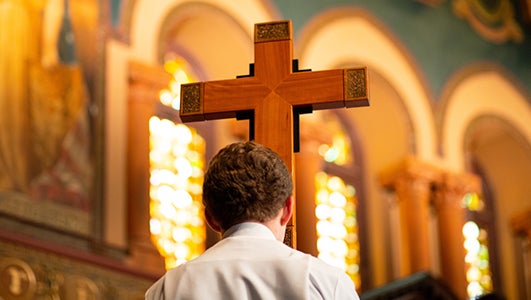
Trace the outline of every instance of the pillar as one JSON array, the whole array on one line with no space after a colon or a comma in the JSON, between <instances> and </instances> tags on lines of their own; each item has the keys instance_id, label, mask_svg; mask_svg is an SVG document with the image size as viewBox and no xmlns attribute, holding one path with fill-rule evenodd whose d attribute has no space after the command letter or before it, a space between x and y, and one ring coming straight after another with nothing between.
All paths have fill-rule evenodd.
<instances>
[{"instance_id":1,"label":"pillar","mask_svg":"<svg viewBox=\"0 0 531 300\"><path fill-rule=\"evenodd\" d=\"M470 173L456 174L445 173L442 177L441 182L436 186L434 202L438 221L439 248L441 264L441 277L460 299L467 299L467 288L464 239L462 232L462 228L467 221L467 210L462 204L463 195L472 192L480 193L481 185L480 178Z\"/></svg>"},{"instance_id":2,"label":"pillar","mask_svg":"<svg viewBox=\"0 0 531 300\"><path fill-rule=\"evenodd\" d=\"M316 192L315 177L318 172L322 171L323 165L323 158L319 155L318 150L319 146L323 144L332 144L332 138L321 125L313 122L305 122L303 126L300 126L300 146L301 144L300 152L295 154L295 174L296 172L295 182L297 202L296 209L297 221L296 219L297 235L297 249L306 253L316 256L318 255L317 244L316 218L315 213L316 204L315 199Z\"/></svg>"},{"instance_id":3,"label":"pillar","mask_svg":"<svg viewBox=\"0 0 531 300\"><path fill-rule=\"evenodd\" d=\"M318 255L317 246L316 220L315 211L315 195L316 191L315 184L315 176L321 169L322 158L318 155L316 147L312 147L307 144L301 147L301 152L295 155L295 172L296 174L295 187L297 187L297 203L296 207L297 223L297 249L306 253L316 256Z\"/></svg>"},{"instance_id":4,"label":"pillar","mask_svg":"<svg viewBox=\"0 0 531 300\"><path fill-rule=\"evenodd\" d=\"M511 220L511 226L515 234L518 235L524 236L526 238L531 239L531 208L529 208L529 209L512 217Z\"/></svg>"},{"instance_id":5,"label":"pillar","mask_svg":"<svg viewBox=\"0 0 531 300\"><path fill-rule=\"evenodd\" d=\"M513 231L518 240L518 244L521 248L516 252L522 256L516 260L522 264L523 280L519 280L518 285L519 294L522 299L531 299L531 208L530 208L512 217L510 224Z\"/></svg>"},{"instance_id":6,"label":"pillar","mask_svg":"<svg viewBox=\"0 0 531 300\"><path fill-rule=\"evenodd\" d=\"M130 254L129 264L156 273L164 273L164 261L151 241L149 226L150 215L149 206L150 199L149 192L150 187L149 138L149 119L156 114L159 101L158 97L160 89L167 88L171 76L160 69L146 66L138 63L130 63L128 109L127 166L128 239Z\"/></svg>"},{"instance_id":7,"label":"pillar","mask_svg":"<svg viewBox=\"0 0 531 300\"><path fill-rule=\"evenodd\" d=\"M408 157L399 165L395 168L381 175L380 179L384 186L396 192L397 203L399 212L400 226L399 230L400 234L400 251L401 255L398 273L401 278L417 272L430 270L432 268L431 255L431 236L429 224L430 217L430 204L432 187L435 182L439 180L440 172L435 168L429 165L423 163L413 157Z\"/></svg>"}]
</instances>

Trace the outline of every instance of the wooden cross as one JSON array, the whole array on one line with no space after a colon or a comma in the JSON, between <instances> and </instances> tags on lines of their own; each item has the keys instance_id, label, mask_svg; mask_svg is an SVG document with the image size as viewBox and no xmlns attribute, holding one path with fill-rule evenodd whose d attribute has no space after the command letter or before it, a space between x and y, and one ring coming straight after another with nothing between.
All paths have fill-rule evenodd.
<instances>
[{"instance_id":1,"label":"wooden cross","mask_svg":"<svg viewBox=\"0 0 531 300\"><path fill-rule=\"evenodd\" d=\"M298 144L298 139L294 141L294 136L298 136L298 113L311 111L315 109L325 109L345 107L369 106L367 67L308 72L298 70L297 60L293 61L292 25L290 20L283 21L255 24L254 42L255 63L250 65L250 74L234 79L185 84L181 85L181 96L180 117L183 122L188 122L229 118L250 118L251 139L270 148L279 154L292 174L294 176L293 155L294 145ZM286 243L294 247L294 219L293 217L286 233Z\"/></svg>"}]
</instances>

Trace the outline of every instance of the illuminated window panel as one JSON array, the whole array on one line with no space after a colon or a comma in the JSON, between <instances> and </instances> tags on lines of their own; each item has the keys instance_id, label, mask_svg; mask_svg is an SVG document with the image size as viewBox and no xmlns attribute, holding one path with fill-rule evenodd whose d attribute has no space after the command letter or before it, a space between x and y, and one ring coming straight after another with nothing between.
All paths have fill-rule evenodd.
<instances>
[{"instance_id":1,"label":"illuminated window panel","mask_svg":"<svg viewBox=\"0 0 531 300\"><path fill-rule=\"evenodd\" d=\"M205 225L203 219L201 203L203 173L204 165L204 141L195 131L183 124L176 124L169 120L152 117L150 121L150 162L151 168L150 185L150 229L153 241L166 262L166 268L172 268L199 255L204 251L205 237Z\"/></svg>"},{"instance_id":2,"label":"illuminated window panel","mask_svg":"<svg viewBox=\"0 0 531 300\"><path fill-rule=\"evenodd\" d=\"M357 200L355 187L346 184L342 179L336 176L331 176L324 172L321 172L316 175L316 207L315 212L317 219L317 241L318 257L323 260L331 264L341 268L350 276L358 290L361 285L361 278L359 273L360 255L360 248L358 236L358 224L356 216Z\"/></svg>"},{"instance_id":3,"label":"illuminated window panel","mask_svg":"<svg viewBox=\"0 0 531 300\"><path fill-rule=\"evenodd\" d=\"M184 67L186 64L185 62L177 59L167 61L164 65L164 69L169 73L172 74L172 78L167 89L161 90L159 94L159 98L162 104L173 108L176 110L180 110L180 85L183 84L192 82L190 76L185 72Z\"/></svg>"},{"instance_id":4,"label":"illuminated window panel","mask_svg":"<svg viewBox=\"0 0 531 300\"><path fill-rule=\"evenodd\" d=\"M192 128L166 119L161 119L154 116L149 120L150 142L150 224L151 238L159 252L165 259L165 265L167 269L173 268L201 254L205 250L206 229L201 201L204 164L205 143L201 136ZM179 93L181 84L191 82L184 70L182 62L176 60L165 63L165 69L173 75L168 89L162 90L159 94L160 101L165 105L179 110Z\"/></svg>"},{"instance_id":5,"label":"illuminated window panel","mask_svg":"<svg viewBox=\"0 0 531 300\"><path fill-rule=\"evenodd\" d=\"M464 245L466 253L465 259L466 267L467 290L468 296L472 299L487 293L492 292L493 288L490 268L488 242L488 234L486 230L479 227L477 223L473 221L468 221L463 227L462 232L465 240ZM466 208L472 211L479 211L483 209L484 205L482 199L475 193L469 193L463 197L463 203Z\"/></svg>"},{"instance_id":6,"label":"illuminated window panel","mask_svg":"<svg viewBox=\"0 0 531 300\"><path fill-rule=\"evenodd\" d=\"M348 140L345 136L342 131L338 130L334 135L332 139L332 145L322 144L318 149L319 154L323 157L325 161L339 165L345 165L349 163L350 155L350 146Z\"/></svg>"},{"instance_id":7,"label":"illuminated window panel","mask_svg":"<svg viewBox=\"0 0 531 300\"><path fill-rule=\"evenodd\" d=\"M484 207L484 203L477 193L467 193L463 198L462 202L464 207L471 211L482 211Z\"/></svg>"}]
</instances>

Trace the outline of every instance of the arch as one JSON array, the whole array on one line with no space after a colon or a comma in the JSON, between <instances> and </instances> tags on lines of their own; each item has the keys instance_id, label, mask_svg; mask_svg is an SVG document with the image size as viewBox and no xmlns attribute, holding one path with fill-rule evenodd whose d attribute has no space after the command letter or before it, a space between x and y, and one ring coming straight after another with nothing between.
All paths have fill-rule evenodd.
<instances>
[{"instance_id":1,"label":"arch","mask_svg":"<svg viewBox=\"0 0 531 300\"><path fill-rule=\"evenodd\" d=\"M156 61L160 64L167 59L166 55L170 53L179 56L184 59L198 76L200 81L234 76L234 72L237 72L235 65L240 62L242 66L239 70L245 70L247 63L252 61L252 33L247 30L225 11L211 4L199 3L187 3L176 6L167 14L161 25L156 46L157 56Z\"/></svg>"},{"instance_id":2,"label":"arch","mask_svg":"<svg viewBox=\"0 0 531 300\"><path fill-rule=\"evenodd\" d=\"M527 143L531 145L531 107L529 103L529 97L523 88L498 65L484 63L468 66L453 76L444 92L438 117L441 150L446 166L452 171L463 171L465 167L464 146L467 129L474 120L482 116L494 116L503 120L512 126L515 130L521 134Z\"/></svg>"},{"instance_id":3,"label":"arch","mask_svg":"<svg viewBox=\"0 0 531 300\"><path fill-rule=\"evenodd\" d=\"M129 69L130 62L135 61L154 66L158 66L160 62L159 41L165 25L173 23L167 19L175 16L171 14L179 14L179 8L185 9L189 13L193 13L193 5L203 5L211 8L208 12L216 12L224 16L251 37L254 23L261 21L269 21L277 14L267 0L243 1L205 0L200 1L184 0L137 0L124 8L130 10L122 13L128 18L128 33L121 33L122 39L107 40L105 52L105 60L113 63L106 64L105 75L106 80L105 85L105 115L106 132L104 144L105 161L108 165L105 170L105 198L113 201L105 201L104 212L125 212L126 202L126 164L127 140L126 128L127 120L127 104ZM126 244L125 236L127 236L125 225L117 228L106 228L105 238L107 242L121 246ZM210 73L203 76L216 76L222 73ZM104 219L109 220L114 217L107 213ZM129 37L124 43L123 36ZM252 61L245 61L246 65Z\"/></svg>"},{"instance_id":4,"label":"arch","mask_svg":"<svg viewBox=\"0 0 531 300\"><path fill-rule=\"evenodd\" d=\"M316 16L304 27L297 39L296 50L302 65L317 69L352 66L352 64L368 65L370 78L371 107L343 110L347 121L360 137L360 149L367 154L364 158L364 167L362 171L363 185L362 213L372 235L377 232L378 236L386 238L373 239L370 235L364 246L372 254L364 263L370 274L364 278L365 287L376 286L386 283L391 279L390 269L393 264L393 259L389 218L390 207L381 185L377 178L382 172L399 163L409 155L415 155L424 160L430 161L437 160L435 131L430 97L419 71L406 51L402 48L399 40L395 39L388 29L370 14L363 10L349 6L326 11Z\"/></svg>"},{"instance_id":5,"label":"arch","mask_svg":"<svg viewBox=\"0 0 531 300\"><path fill-rule=\"evenodd\" d=\"M438 118L440 126L441 149L447 168L459 172L468 170L480 173L485 189L491 192L494 216L491 220L495 229L498 252L498 275L501 279L501 289L509 293L507 298L518 298L517 282L523 277L516 257L518 252L513 239L513 234L507 225L517 212L522 211L531 207L531 200L528 196L531 190L527 180L531 175L531 107L526 89L499 65L488 63L480 63L468 66L455 75L445 91Z\"/></svg>"},{"instance_id":6,"label":"arch","mask_svg":"<svg viewBox=\"0 0 531 300\"><path fill-rule=\"evenodd\" d=\"M167 19L168 12L175 11L175 7L182 5L202 5L207 4L218 9L235 20L236 24L240 24L252 37L253 28L254 24L258 22L269 21L275 14L267 3L260 1L248 1L240 2L216 0L193 1L185 0L164 1L160 0L137 0L132 14L131 31L131 49L134 56L143 58L152 63L156 63L157 53L155 47L158 43L159 34L164 21Z\"/></svg>"},{"instance_id":7,"label":"arch","mask_svg":"<svg viewBox=\"0 0 531 300\"><path fill-rule=\"evenodd\" d=\"M352 268L348 272L352 277L359 292L372 286L370 275L371 271L368 263L369 259L368 226L366 221L365 204L368 200L364 195L365 186L363 173L364 167L363 149L356 130L349 121L349 117L345 109L333 109L329 110L319 110L307 115L302 115L300 120L301 124L301 151L296 155L297 161L296 165L297 195L297 220L298 228L297 235L304 238L298 240L298 246L300 250L317 256L321 253L316 246L320 235L317 230L318 220L315 215L318 201L316 197L319 187L315 180L331 177L338 177L347 185L354 187L355 191L349 198L353 200L352 205L344 207L346 214L355 215L357 222L357 229L350 227L346 230L351 230L358 236L359 250L356 265L360 269L354 272ZM326 159L324 154L320 148L322 144L332 145L339 133L345 139L345 143L349 149L348 153L344 153L348 158L340 163L332 162ZM349 241L347 247L354 247L355 242ZM347 264L352 264L354 259L352 256Z\"/></svg>"},{"instance_id":8,"label":"arch","mask_svg":"<svg viewBox=\"0 0 531 300\"><path fill-rule=\"evenodd\" d=\"M358 200L356 212L358 221L358 231L360 251L360 274L362 286L360 291L365 291L373 286L373 280L370 275L371 269L369 256L371 252L369 240L369 223L367 209L368 203L366 180L365 171L366 173L366 158L358 132L348 120L349 117L345 110L334 110L333 113L335 113L347 136L350 141L350 144L353 150L351 154L353 162L344 169L351 169L347 172L353 175L349 179L351 184L356 188Z\"/></svg>"},{"instance_id":9,"label":"arch","mask_svg":"<svg viewBox=\"0 0 531 300\"><path fill-rule=\"evenodd\" d=\"M414 140L414 153L420 158L430 161L437 160L436 145L436 137L431 102L432 97L418 67L413 63L414 61L389 30L373 16L364 10L352 7L343 7L329 10L320 14L304 27L297 39L297 49L303 63L317 69L322 69L332 65L344 64L345 61L362 63L381 75L393 88L399 95L403 102L412 125ZM372 99L376 101L384 101L384 99Z\"/></svg>"}]
</instances>

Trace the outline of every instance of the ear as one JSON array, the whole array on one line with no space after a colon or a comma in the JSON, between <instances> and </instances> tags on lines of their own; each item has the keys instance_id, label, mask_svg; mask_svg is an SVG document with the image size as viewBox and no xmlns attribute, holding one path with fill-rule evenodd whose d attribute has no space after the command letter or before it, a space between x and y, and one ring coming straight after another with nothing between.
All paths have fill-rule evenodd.
<instances>
[{"instance_id":1,"label":"ear","mask_svg":"<svg viewBox=\"0 0 531 300\"><path fill-rule=\"evenodd\" d=\"M293 213L294 197L291 195L286 199L285 204L282 210L282 215L280 221L282 226L286 225L292 216Z\"/></svg>"},{"instance_id":2,"label":"ear","mask_svg":"<svg viewBox=\"0 0 531 300\"><path fill-rule=\"evenodd\" d=\"M221 233L221 228L218 221L205 209L205 218L208 225L215 231L219 233Z\"/></svg>"}]
</instances>

